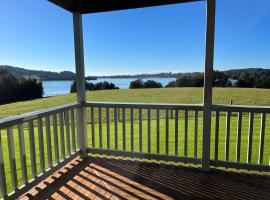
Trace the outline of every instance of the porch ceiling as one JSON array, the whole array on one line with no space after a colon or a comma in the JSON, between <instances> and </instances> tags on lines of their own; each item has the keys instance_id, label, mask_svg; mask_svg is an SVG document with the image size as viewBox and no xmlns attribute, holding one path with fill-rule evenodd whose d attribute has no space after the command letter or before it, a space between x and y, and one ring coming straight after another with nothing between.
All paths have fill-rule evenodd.
<instances>
[{"instance_id":1,"label":"porch ceiling","mask_svg":"<svg viewBox=\"0 0 270 200\"><path fill-rule=\"evenodd\" d=\"M147 7L165 5L190 2L202 1L206 1L204 0L109 0L111 1L105 0L48 0L51 2L71 12L78 12L82 14L93 13L112 11L128 9L140 8Z\"/></svg>"}]
</instances>

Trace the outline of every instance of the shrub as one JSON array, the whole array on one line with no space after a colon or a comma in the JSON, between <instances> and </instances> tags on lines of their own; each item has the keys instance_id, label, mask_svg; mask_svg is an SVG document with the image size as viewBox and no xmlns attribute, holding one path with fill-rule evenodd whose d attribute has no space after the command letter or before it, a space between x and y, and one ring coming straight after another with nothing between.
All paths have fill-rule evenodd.
<instances>
[{"instance_id":1,"label":"shrub","mask_svg":"<svg viewBox=\"0 0 270 200\"><path fill-rule=\"evenodd\" d=\"M131 82L130 81L130 85L129 88L132 89L147 88L161 88L163 87L161 83L153 80L148 80L145 82L142 81L142 79L139 79L135 80Z\"/></svg>"},{"instance_id":2,"label":"shrub","mask_svg":"<svg viewBox=\"0 0 270 200\"><path fill-rule=\"evenodd\" d=\"M87 91L102 90L108 90L115 89L119 89L119 88L115 86L115 84L107 82L108 81L103 81L105 82L99 82L95 84L91 83L85 82L85 87ZM70 89L70 93L75 93L76 91L76 82L75 80L72 84Z\"/></svg>"},{"instance_id":3,"label":"shrub","mask_svg":"<svg viewBox=\"0 0 270 200\"><path fill-rule=\"evenodd\" d=\"M136 89L143 88L143 83L142 79L136 79L138 80L131 81L130 84L129 89Z\"/></svg>"},{"instance_id":4,"label":"shrub","mask_svg":"<svg viewBox=\"0 0 270 200\"><path fill-rule=\"evenodd\" d=\"M70 93L76 93L76 81L72 81L74 82L72 83L70 89ZM87 90L91 90L89 89L95 90L93 89L92 89L94 85L94 84L86 82L85 83L85 89Z\"/></svg>"},{"instance_id":5,"label":"shrub","mask_svg":"<svg viewBox=\"0 0 270 200\"><path fill-rule=\"evenodd\" d=\"M153 80L147 80L147 81L143 83L143 87L146 88L162 88L163 87L161 83L159 82L157 82Z\"/></svg>"},{"instance_id":6,"label":"shrub","mask_svg":"<svg viewBox=\"0 0 270 200\"><path fill-rule=\"evenodd\" d=\"M95 90L108 90L115 89L119 89L119 88L115 86L115 84L107 82L108 81L103 81L105 82L99 82L95 84Z\"/></svg>"}]
</instances>

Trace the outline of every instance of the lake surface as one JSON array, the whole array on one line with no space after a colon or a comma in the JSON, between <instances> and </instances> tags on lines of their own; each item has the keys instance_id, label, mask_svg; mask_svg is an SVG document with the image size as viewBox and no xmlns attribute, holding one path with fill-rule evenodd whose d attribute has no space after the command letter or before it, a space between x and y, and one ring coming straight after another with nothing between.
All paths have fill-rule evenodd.
<instances>
[{"instance_id":1,"label":"lake surface","mask_svg":"<svg viewBox=\"0 0 270 200\"><path fill-rule=\"evenodd\" d=\"M68 94L70 91L70 87L73 81L43 81L44 92L44 96L46 97L48 96L52 96L64 94ZM89 82L94 83L101 82L105 81L114 83L115 85L121 89L128 89L129 87L130 82L135 80L138 78L99 78L96 80L91 80L86 82ZM176 78L144 78L142 79L143 81L150 80L154 80L160 82L163 86L163 87L167 85L170 81L176 80Z\"/></svg>"}]
</instances>

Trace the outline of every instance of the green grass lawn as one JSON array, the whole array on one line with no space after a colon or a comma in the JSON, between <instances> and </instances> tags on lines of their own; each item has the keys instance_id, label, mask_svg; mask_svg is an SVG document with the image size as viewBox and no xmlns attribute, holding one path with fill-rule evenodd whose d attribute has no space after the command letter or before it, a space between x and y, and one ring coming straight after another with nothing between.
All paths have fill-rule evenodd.
<instances>
[{"instance_id":1,"label":"green grass lawn","mask_svg":"<svg viewBox=\"0 0 270 200\"><path fill-rule=\"evenodd\" d=\"M137 102L172 103L202 103L202 88L173 88L171 89L156 89L134 90L96 91L87 93L87 101ZM214 103L221 104L228 104L232 98L233 104L254 105L270 105L270 90L262 89L258 89L214 88ZM77 99L74 93L70 95L66 95L35 100L4 105L0 106L0 118L55 106L73 102ZM255 115L254 128L252 158L252 163L258 163L258 158L260 123L260 115ZM11 191L11 181L9 165L9 160L6 130L1 130L1 136L3 147L7 183L9 192ZM231 120L230 156L229 161L235 161L236 157L236 142L237 116L233 115ZM248 115L244 115L242 129L241 162L246 162L247 154L248 126ZM189 126L188 131L188 156L193 158L194 152L194 115L190 111L188 122ZM224 115L221 115L220 122L219 151L219 159L224 160L224 155L226 124L226 119ZM265 145L264 164L269 164L270 148L270 115L267 115ZM20 161L18 135L16 126L13 130L16 156L17 171L20 186L22 183L21 168ZM184 155L184 120L183 113L179 113L179 156ZM175 140L175 133L174 129L175 123L175 119L169 119L169 154L174 156ZM161 117L160 124L160 153L165 154L165 120ZM152 153L156 153L156 119L151 119L151 149ZM27 159L28 174L29 180L31 177L31 170L30 155L27 125L25 127L25 136ZM201 158L202 145L202 118L200 114L199 118L198 141L198 157ZM135 117L134 125L135 151L139 151L139 129L137 117ZM35 136L37 167L38 174L40 171L40 167L38 137L38 128L35 126ZM143 152L147 152L147 131L148 125L146 120L143 120ZM126 140L127 150L130 151L130 123L128 119L128 112L127 110L126 135ZM104 119L102 125L102 132L103 148L107 148L107 127ZM213 115L211 142L211 158L214 158L214 143L215 137L214 133L215 127L215 119ZM123 142L122 137L122 122L118 122L118 126L119 150L122 150L122 146ZM114 123L110 122L110 137L111 149L115 149L114 142ZM95 136L96 146L99 147L99 125L95 123ZM92 146L91 135L92 137L91 124L88 124L88 143L90 148ZM54 148L54 138L51 134L52 144L53 160L55 163ZM45 154L47 155L45 131L45 126L43 132L45 145L44 146ZM60 135L58 129L58 140L60 143ZM46 167L48 160L45 155L45 159ZM152 116L155 116L155 111L152 111ZM103 118L106 113L103 111ZM52 126L50 131L53 132ZM110 117L111 121L114 118ZM95 112L97 116L97 110Z\"/></svg>"},{"instance_id":2,"label":"green grass lawn","mask_svg":"<svg viewBox=\"0 0 270 200\"><path fill-rule=\"evenodd\" d=\"M163 103L180 103L187 104L202 103L203 92L202 88L166 88L162 89L150 89L128 90L99 91L87 92L87 100L91 101L134 102ZM235 105L270 105L270 89L253 89L231 88L214 88L213 95L213 103L218 104L229 104L231 99ZM76 94L68 94L59 96L40 99L29 101L8 104L0 106L0 118L4 118L6 117L24 113L42 109L74 102L76 101Z\"/></svg>"}]
</instances>

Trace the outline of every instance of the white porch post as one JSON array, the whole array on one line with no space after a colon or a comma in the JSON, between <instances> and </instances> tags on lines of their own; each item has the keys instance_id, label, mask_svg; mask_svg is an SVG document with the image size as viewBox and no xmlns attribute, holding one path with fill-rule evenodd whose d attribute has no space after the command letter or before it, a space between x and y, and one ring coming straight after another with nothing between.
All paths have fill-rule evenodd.
<instances>
[{"instance_id":1,"label":"white porch post","mask_svg":"<svg viewBox=\"0 0 270 200\"><path fill-rule=\"evenodd\" d=\"M85 86L85 76L84 57L83 40L82 19L82 15L79 13L73 13L74 38L75 55L76 67L76 84L77 98L77 102L82 104L83 106L86 101ZM78 108L77 113L77 126L78 142L79 148L81 151L81 157L85 158L86 156L87 158L87 126L86 107L82 106Z\"/></svg>"},{"instance_id":2,"label":"white porch post","mask_svg":"<svg viewBox=\"0 0 270 200\"><path fill-rule=\"evenodd\" d=\"M206 37L206 48L205 63L204 86L204 102L203 125L203 137L202 168L203 171L209 171L210 156L210 152L211 122L211 114L212 98L213 74L214 52L214 46L215 24L215 16L216 0L207 0L207 14Z\"/></svg>"}]
</instances>

